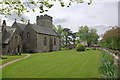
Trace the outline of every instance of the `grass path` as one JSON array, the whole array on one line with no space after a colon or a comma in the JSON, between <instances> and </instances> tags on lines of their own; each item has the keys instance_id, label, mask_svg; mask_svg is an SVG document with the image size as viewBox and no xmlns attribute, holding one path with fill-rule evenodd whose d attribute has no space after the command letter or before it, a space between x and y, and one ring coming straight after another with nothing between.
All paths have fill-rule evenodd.
<instances>
[{"instance_id":1,"label":"grass path","mask_svg":"<svg viewBox=\"0 0 120 80\"><path fill-rule=\"evenodd\" d=\"M28 58L23 60L18 61L14 63L3 68L2 77L5 78L96 78L100 76L100 74L98 70L99 63L101 59L101 51L97 50L90 50L83 52L78 52L74 50L64 50L62 51L58 51L46 53L43 53L31 54L31 57Z\"/></svg>"}]
</instances>

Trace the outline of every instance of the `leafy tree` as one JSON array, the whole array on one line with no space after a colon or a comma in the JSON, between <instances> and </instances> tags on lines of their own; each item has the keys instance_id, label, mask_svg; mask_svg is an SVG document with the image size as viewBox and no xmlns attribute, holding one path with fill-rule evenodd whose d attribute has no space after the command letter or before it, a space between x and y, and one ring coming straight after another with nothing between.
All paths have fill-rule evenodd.
<instances>
[{"instance_id":1,"label":"leafy tree","mask_svg":"<svg viewBox=\"0 0 120 80\"><path fill-rule=\"evenodd\" d=\"M61 46L64 45L64 38L62 37L64 37L63 33L63 29L61 25L57 25L57 27L54 26L56 25L52 25L52 28L58 33L60 40L60 44Z\"/></svg>"},{"instance_id":2,"label":"leafy tree","mask_svg":"<svg viewBox=\"0 0 120 80\"><path fill-rule=\"evenodd\" d=\"M65 2L62 0L4 0L0 2L0 14L5 15L6 18L8 14L9 15L17 14L20 18L21 16L21 21L25 22L24 21L24 17L23 19L22 14L25 12L30 12L31 11L36 12L35 8L39 8L39 12L41 13L48 12L49 9L53 7L55 3L54 4L50 2L52 1L53 2L59 1L59 2L61 6L62 7L66 7L64 6L70 7L73 2L82 3L85 1L83 0L69 0L67 4L65 6ZM87 3L90 5L92 2L92 0L89 1L91 2Z\"/></svg>"},{"instance_id":3,"label":"leafy tree","mask_svg":"<svg viewBox=\"0 0 120 80\"><path fill-rule=\"evenodd\" d=\"M57 31L57 29L54 24L52 24L52 28L56 31Z\"/></svg>"},{"instance_id":4,"label":"leafy tree","mask_svg":"<svg viewBox=\"0 0 120 80\"><path fill-rule=\"evenodd\" d=\"M119 48L120 42L120 27L115 27L111 29L105 32L105 33L102 40L101 41L101 45L102 47L116 50L120 50L120 46Z\"/></svg>"},{"instance_id":5,"label":"leafy tree","mask_svg":"<svg viewBox=\"0 0 120 80\"><path fill-rule=\"evenodd\" d=\"M56 25L58 26L56 28L55 25L52 25L52 28L59 34L60 40L62 46L73 43L74 44L75 44L76 36L77 38L77 33L73 33L70 29L66 28L64 28L60 25Z\"/></svg>"},{"instance_id":6,"label":"leafy tree","mask_svg":"<svg viewBox=\"0 0 120 80\"><path fill-rule=\"evenodd\" d=\"M72 33L71 36L72 36L72 40L73 44L75 44L77 36L77 31L76 33Z\"/></svg>"},{"instance_id":7,"label":"leafy tree","mask_svg":"<svg viewBox=\"0 0 120 80\"><path fill-rule=\"evenodd\" d=\"M81 26L81 28L80 26L77 34L79 38L80 43L81 42L86 41L89 47L90 46L92 45L90 44L93 44L97 42L99 37L98 33L97 35L97 30L95 29L89 29L86 25L85 27Z\"/></svg>"},{"instance_id":8,"label":"leafy tree","mask_svg":"<svg viewBox=\"0 0 120 80\"><path fill-rule=\"evenodd\" d=\"M72 31L70 29L66 28L64 28L63 30L64 34L63 32L64 36L66 45L69 43L70 45L71 37L70 36L72 35Z\"/></svg>"}]
</instances>

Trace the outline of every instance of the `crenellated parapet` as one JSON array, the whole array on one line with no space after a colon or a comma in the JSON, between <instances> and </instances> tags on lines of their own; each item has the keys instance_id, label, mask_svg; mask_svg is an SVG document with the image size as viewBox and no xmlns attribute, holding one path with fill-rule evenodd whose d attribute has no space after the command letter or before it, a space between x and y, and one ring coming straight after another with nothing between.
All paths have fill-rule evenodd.
<instances>
[{"instance_id":1,"label":"crenellated parapet","mask_svg":"<svg viewBox=\"0 0 120 80\"><path fill-rule=\"evenodd\" d=\"M44 19L52 20L52 17L46 14L44 15L37 16L37 20Z\"/></svg>"},{"instance_id":2,"label":"crenellated parapet","mask_svg":"<svg viewBox=\"0 0 120 80\"><path fill-rule=\"evenodd\" d=\"M52 25L52 17L46 14L45 15L41 15L36 17L37 25L50 28Z\"/></svg>"}]
</instances>

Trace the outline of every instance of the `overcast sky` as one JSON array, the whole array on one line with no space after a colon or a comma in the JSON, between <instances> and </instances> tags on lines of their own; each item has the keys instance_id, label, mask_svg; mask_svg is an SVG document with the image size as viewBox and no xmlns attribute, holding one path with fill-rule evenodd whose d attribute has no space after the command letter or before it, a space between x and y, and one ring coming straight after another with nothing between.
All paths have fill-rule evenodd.
<instances>
[{"instance_id":1,"label":"overcast sky","mask_svg":"<svg viewBox=\"0 0 120 80\"><path fill-rule=\"evenodd\" d=\"M100 2L102 1L98 2L94 2L90 5L89 5L86 3L79 4L75 3L72 3L72 4L69 8L65 7L64 8L60 7L61 6L57 3L48 11L49 12L44 14L47 14L53 17L53 24L58 25L58 24L63 26L64 27L70 28L71 30L75 32L78 31L78 30L80 26L84 26L86 25L91 28L96 28L98 30L98 34L102 34L107 30L109 29L109 26L113 26L118 25L118 2L113 2L114 0L107 2L106 1ZM27 22L27 20L30 20L31 23L35 23L36 21L36 16L41 15L39 12L31 12L29 13L24 13L23 16ZM6 19L7 21L7 25L12 25L14 21L14 20L16 17L19 22L18 16L17 18L17 15L13 15L11 16ZM0 16L0 18L5 19L4 17ZM37 11L37 8L36 9Z\"/></svg>"}]
</instances>

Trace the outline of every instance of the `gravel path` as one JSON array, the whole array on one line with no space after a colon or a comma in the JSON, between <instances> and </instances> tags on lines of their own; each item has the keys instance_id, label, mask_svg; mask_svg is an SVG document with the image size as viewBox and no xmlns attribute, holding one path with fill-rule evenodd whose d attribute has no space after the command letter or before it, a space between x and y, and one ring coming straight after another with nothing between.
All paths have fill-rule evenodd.
<instances>
[{"instance_id":1,"label":"gravel path","mask_svg":"<svg viewBox=\"0 0 120 80\"><path fill-rule=\"evenodd\" d=\"M29 55L31 54L26 54L28 55L22 58L11 61L4 64L0 66L0 69L8 65L20 60L25 59L31 56Z\"/></svg>"}]
</instances>

